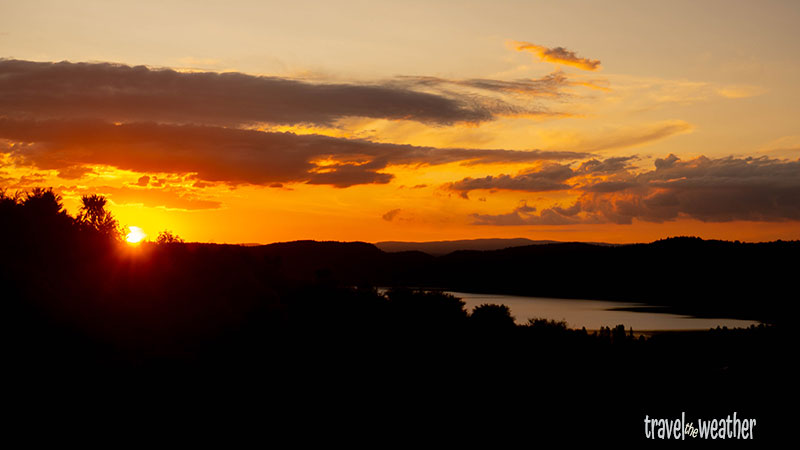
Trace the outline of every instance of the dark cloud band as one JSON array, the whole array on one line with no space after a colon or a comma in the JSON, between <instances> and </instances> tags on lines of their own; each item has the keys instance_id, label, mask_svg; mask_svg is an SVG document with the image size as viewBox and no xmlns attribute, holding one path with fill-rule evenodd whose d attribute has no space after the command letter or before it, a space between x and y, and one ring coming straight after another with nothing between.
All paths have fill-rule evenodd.
<instances>
[{"instance_id":1,"label":"dark cloud band","mask_svg":"<svg viewBox=\"0 0 800 450\"><path fill-rule=\"evenodd\" d=\"M321 84L286 78L247 75L240 73L185 73L172 70L104 63L36 62L13 60L0 60L0 104L4 108L0 114L41 118L101 118L112 121L146 121L227 125L262 122L281 124L330 124L342 117L360 117L413 120L427 123L448 124L459 122L481 122L493 119L493 112L469 98L458 98L427 92L420 92L409 87L389 83L379 84Z\"/></svg>"},{"instance_id":2,"label":"dark cloud band","mask_svg":"<svg viewBox=\"0 0 800 450\"><path fill-rule=\"evenodd\" d=\"M450 163L485 164L585 158L587 154L577 152L497 150L425 147L381 143L316 135L301 135L198 125L181 125L146 123L112 124L94 120L15 120L0 117L0 138L12 142L0 151L10 154L17 164L51 170L76 171L79 166L100 164L145 173L194 173L199 180L232 184L270 185L276 183L304 182L342 187L360 184L389 182L393 176L384 170L393 165L434 165Z\"/></svg>"},{"instance_id":3,"label":"dark cloud band","mask_svg":"<svg viewBox=\"0 0 800 450\"><path fill-rule=\"evenodd\" d=\"M623 169L614 171L614 176L601 181L573 184L572 189L581 193L576 202L568 208L554 207L537 211L527 206L517 208L510 213L498 215L473 214L476 225L553 225L579 223L608 223L629 224L636 220L662 222L686 217L706 222L724 222L737 220L768 221L800 220L800 160L790 161L766 157L748 158L727 157L714 159L705 157L684 161L673 154L665 158L655 160L655 170L636 173ZM602 162L585 163L575 173L577 177L588 168L615 167L614 161L607 160Z\"/></svg>"}]
</instances>

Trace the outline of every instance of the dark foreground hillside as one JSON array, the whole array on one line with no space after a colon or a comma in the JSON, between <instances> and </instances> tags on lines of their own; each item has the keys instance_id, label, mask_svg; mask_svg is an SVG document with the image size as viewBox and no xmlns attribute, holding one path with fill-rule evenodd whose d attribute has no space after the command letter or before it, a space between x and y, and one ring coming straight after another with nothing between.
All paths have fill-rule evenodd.
<instances>
[{"instance_id":1,"label":"dark foreground hillside","mask_svg":"<svg viewBox=\"0 0 800 450\"><path fill-rule=\"evenodd\" d=\"M619 323L592 335L545 319L517 327L505 308L486 306L467 312L459 299L438 293L396 288L381 296L372 286L407 285L509 290L516 292L601 298L617 290L630 295L640 288L676 307L699 308L688 301L701 293L740 291L744 295L706 300L700 307L779 318L791 297L759 297L757 307L743 301L760 287L770 295L786 284L780 263L765 258L796 253L796 243L744 244L677 239L646 245L603 249L577 244L550 245L486 252L460 252L437 258L417 253L387 254L368 244L299 242L257 247L172 243L131 246L118 242L95 223L66 216L54 194L42 191L24 198L0 198L0 280L2 284L9 400L20 417L39 417L45 409L67 421L77 405L92 407L94 421L132 413L140 420L254 421L274 434L298 425L311 430L329 426L346 438L364 437L364 428L409 436L429 429L449 437L480 434L556 433L564 439L641 440L644 415L671 419L685 411L693 417L712 418L732 413L759 419L759 438L776 437L782 417L775 406L788 392L795 374L788 344L792 330L786 322L747 329L668 334L636 339ZM727 269L745 261L762 277L770 267L777 271L764 279L712 268L717 261Z\"/></svg>"}]
</instances>

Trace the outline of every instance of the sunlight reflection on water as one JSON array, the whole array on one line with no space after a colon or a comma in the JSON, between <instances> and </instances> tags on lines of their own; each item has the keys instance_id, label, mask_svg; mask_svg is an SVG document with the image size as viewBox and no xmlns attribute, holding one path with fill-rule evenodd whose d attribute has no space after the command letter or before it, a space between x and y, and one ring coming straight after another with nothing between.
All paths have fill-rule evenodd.
<instances>
[{"instance_id":1,"label":"sunlight reflection on water","mask_svg":"<svg viewBox=\"0 0 800 450\"><path fill-rule=\"evenodd\" d=\"M532 318L545 318L553 320L565 320L569 328L596 330L603 326L613 327L618 324L624 324L626 329L632 328L636 331L687 330L702 330L726 326L730 328L757 325L757 321L717 318L702 318L655 311L620 311L613 308L647 306L643 304L592 300L559 299L502 295L446 292L464 300L467 310L471 312L477 306L485 303L494 304L503 304L509 307L518 324L523 324Z\"/></svg>"}]
</instances>

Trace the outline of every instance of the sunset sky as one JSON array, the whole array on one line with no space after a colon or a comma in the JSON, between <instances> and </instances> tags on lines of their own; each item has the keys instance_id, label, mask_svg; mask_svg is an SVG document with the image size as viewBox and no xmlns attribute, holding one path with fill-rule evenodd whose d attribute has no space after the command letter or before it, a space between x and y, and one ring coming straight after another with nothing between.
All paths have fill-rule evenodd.
<instances>
[{"instance_id":1,"label":"sunset sky","mask_svg":"<svg viewBox=\"0 0 800 450\"><path fill-rule=\"evenodd\" d=\"M41 186L54 186L74 215L81 195L95 193L108 196L111 210L123 225L139 226L151 236L167 228L190 242L263 243L301 239L363 241L401 240L414 241L499 237L639 243L676 235L751 241L800 238L800 2L794 1L409 1L382 2L158 1L0 1L0 186L10 192Z\"/></svg>"}]
</instances>

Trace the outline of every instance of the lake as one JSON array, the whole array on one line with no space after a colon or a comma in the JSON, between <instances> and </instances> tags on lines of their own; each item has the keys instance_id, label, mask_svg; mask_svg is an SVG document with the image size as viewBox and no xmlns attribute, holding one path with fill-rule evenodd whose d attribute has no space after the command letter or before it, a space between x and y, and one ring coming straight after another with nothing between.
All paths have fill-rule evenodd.
<instances>
[{"instance_id":1,"label":"lake","mask_svg":"<svg viewBox=\"0 0 800 450\"><path fill-rule=\"evenodd\" d=\"M525 324L531 318L541 318L566 321L569 328L596 330L603 326L613 327L619 324L624 324L626 330L632 327L635 332L648 331L683 330L705 330L718 327L742 328L760 324L756 321L719 318L700 318L663 312L657 310L640 312L615 310L615 308L646 306L645 304L608 301L545 298L503 295L466 293L448 291L447 293L463 299L466 304L466 309L471 312L475 307L485 303L507 305L518 324Z\"/></svg>"}]
</instances>

